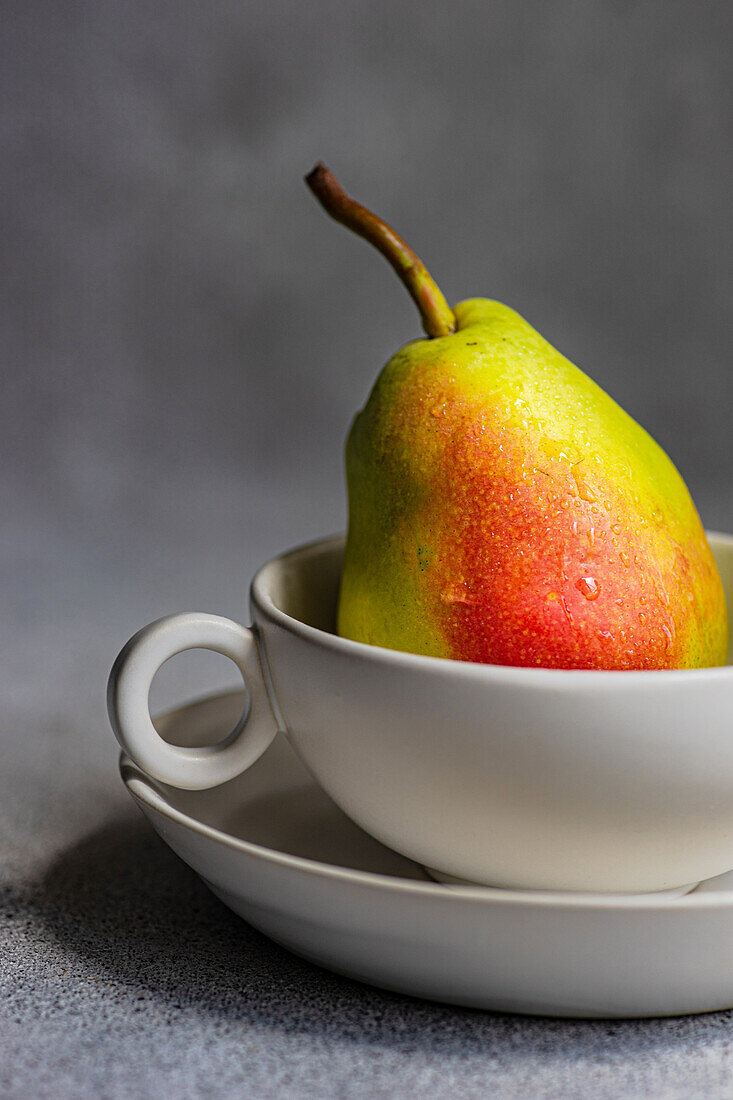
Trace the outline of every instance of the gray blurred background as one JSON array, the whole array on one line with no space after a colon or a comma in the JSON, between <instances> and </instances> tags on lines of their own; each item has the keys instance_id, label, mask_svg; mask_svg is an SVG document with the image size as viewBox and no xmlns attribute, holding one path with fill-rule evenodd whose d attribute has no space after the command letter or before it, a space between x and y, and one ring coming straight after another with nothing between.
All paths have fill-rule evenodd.
<instances>
[{"instance_id":1,"label":"gray blurred background","mask_svg":"<svg viewBox=\"0 0 733 1100\"><path fill-rule=\"evenodd\" d=\"M127 636L149 619L180 609L205 609L247 619L247 584L256 565L283 548L345 526L342 440L386 357L421 330L413 306L384 261L322 213L301 181L315 160L323 158L353 193L388 218L421 254L451 301L474 295L495 296L513 305L649 429L679 464L708 526L733 531L731 323L733 319L733 9L725 3L669 2L340 2L281 0L4 0L2 37L2 402L2 687L12 743L55 785L70 760L84 766L92 788L108 793L115 754L102 706L107 669ZM171 703L221 682L237 682L223 657L174 659L155 685L154 706Z\"/></svg>"}]
</instances>

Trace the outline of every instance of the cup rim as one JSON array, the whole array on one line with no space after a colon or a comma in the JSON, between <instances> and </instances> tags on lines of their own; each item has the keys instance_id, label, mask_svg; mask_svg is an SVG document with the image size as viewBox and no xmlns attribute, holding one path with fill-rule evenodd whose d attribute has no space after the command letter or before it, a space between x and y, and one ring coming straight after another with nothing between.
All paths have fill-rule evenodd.
<instances>
[{"instance_id":1,"label":"cup rim","mask_svg":"<svg viewBox=\"0 0 733 1100\"><path fill-rule=\"evenodd\" d=\"M301 640L346 656L363 659L373 663L462 678L509 683L529 689L542 687L595 689L612 685L639 688L650 683L651 676L655 682L678 683L724 680L733 677L733 664L690 669L616 670L538 668L483 663L411 653L352 640L311 625L290 615L277 606L268 591L267 574L296 558L310 558L345 544L345 534L340 533L308 541L271 558L257 569L250 586L250 602L265 619ZM714 531L705 531L708 539L727 544L733 552L733 535Z\"/></svg>"}]
</instances>

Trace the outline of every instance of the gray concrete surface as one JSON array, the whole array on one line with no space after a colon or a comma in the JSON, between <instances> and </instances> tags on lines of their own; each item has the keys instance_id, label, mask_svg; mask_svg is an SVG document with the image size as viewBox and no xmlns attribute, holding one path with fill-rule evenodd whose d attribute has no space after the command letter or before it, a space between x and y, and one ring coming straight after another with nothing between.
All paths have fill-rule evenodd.
<instances>
[{"instance_id":1,"label":"gray concrete surface","mask_svg":"<svg viewBox=\"0 0 733 1100\"><path fill-rule=\"evenodd\" d=\"M287 955L231 916L151 834L121 789L103 705L107 670L121 643L143 622L179 608L199 608L245 617L247 580L260 561L289 545L344 526L341 442L382 361L419 330L409 300L382 261L323 217L300 180L318 157L327 160L349 188L392 220L422 254L451 299L482 293L511 302L647 426L677 460L709 525L733 531L730 337L733 314L733 68L733 9L715 2L466 3L180 0L5 0L0 40L2 236L0 455L0 695L0 1094L9 1097L485 1097L733 1096L733 1026L730 1014L643 1023L533 1021L444 1008L377 992L321 972ZM154 688L159 708L233 681L224 662L195 655L171 662Z\"/></svg>"}]
</instances>

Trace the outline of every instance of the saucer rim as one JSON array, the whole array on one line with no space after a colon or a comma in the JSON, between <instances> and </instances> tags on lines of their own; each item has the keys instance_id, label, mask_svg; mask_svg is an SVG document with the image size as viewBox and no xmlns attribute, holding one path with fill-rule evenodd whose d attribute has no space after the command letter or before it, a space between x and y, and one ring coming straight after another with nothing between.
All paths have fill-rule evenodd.
<instances>
[{"instance_id":1,"label":"saucer rim","mask_svg":"<svg viewBox=\"0 0 733 1100\"><path fill-rule=\"evenodd\" d=\"M118 767L123 783L136 802L143 802L152 810L197 834L249 857L300 873L313 874L374 889L386 889L398 893L476 903L523 907L534 906L608 911L619 910L666 912L693 909L720 909L733 906L733 889L698 893L696 888L682 897L673 899L653 893L628 895L581 892L563 894L557 891L523 890L477 885L444 885L436 882L415 880L337 865L302 856L293 855L233 836L222 829L207 824L173 806L167 799L156 780L147 775L125 752L119 752ZM159 719L171 719L196 705L232 695L242 695L241 689L218 691L197 697L157 715Z\"/></svg>"}]
</instances>

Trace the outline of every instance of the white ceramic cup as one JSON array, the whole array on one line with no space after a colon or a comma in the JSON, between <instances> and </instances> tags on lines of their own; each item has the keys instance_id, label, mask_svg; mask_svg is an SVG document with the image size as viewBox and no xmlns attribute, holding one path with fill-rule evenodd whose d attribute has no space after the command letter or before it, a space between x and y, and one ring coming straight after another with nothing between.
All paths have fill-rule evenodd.
<instances>
[{"instance_id":1,"label":"white ceramic cup","mask_svg":"<svg viewBox=\"0 0 733 1100\"><path fill-rule=\"evenodd\" d=\"M493 886L578 891L646 892L672 888L716 875L733 868L733 666L685 671L606 672L529 669L468 663L413 655L358 643L336 636L333 625L343 549L343 539L335 537L296 549L269 562L257 572L251 587L252 629L218 616L194 613L169 616L145 627L122 650L111 673L108 691L109 716L121 746L143 770L162 782L189 789L210 787L234 778L257 759L282 727L320 784L355 822L388 846L441 873ZM191 749L172 746L159 737L149 716L148 695L153 676L166 659L192 647L224 653L239 665L249 691L250 708L236 729L218 745ZM733 608L733 536L709 536Z\"/></svg>"}]
</instances>

